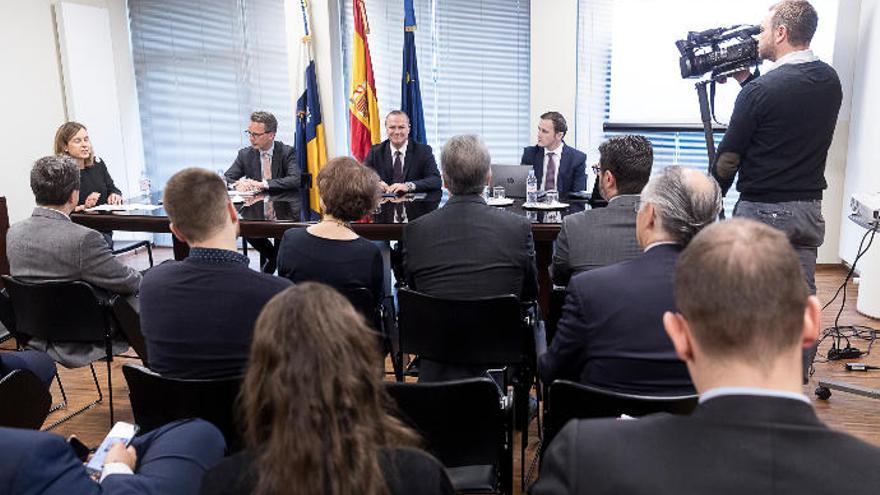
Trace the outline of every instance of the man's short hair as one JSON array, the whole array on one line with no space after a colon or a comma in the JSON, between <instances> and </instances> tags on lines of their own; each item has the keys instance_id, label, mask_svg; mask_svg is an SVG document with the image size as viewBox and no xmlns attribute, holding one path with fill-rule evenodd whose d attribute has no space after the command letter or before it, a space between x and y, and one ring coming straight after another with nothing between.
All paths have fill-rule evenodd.
<instances>
[{"instance_id":1,"label":"man's short hair","mask_svg":"<svg viewBox=\"0 0 880 495\"><path fill-rule=\"evenodd\" d=\"M345 156L334 158L327 162L317 175L317 183L320 196L324 206L324 212L340 220L348 222L359 219L376 208L379 198L379 177L372 169L361 164L353 158Z\"/></svg>"},{"instance_id":2,"label":"man's short hair","mask_svg":"<svg viewBox=\"0 0 880 495\"><path fill-rule=\"evenodd\" d=\"M409 114L407 114L401 110L392 110L386 115L385 119L385 123L387 124L387 120L392 116L402 116L406 118L407 124L408 125L410 125L410 119L408 115Z\"/></svg>"},{"instance_id":3,"label":"man's short hair","mask_svg":"<svg viewBox=\"0 0 880 495\"><path fill-rule=\"evenodd\" d=\"M33 165L30 176L30 185L35 197L35 201L38 205L49 206L57 206L64 205L69 199L72 192L80 189L80 172L76 163L71 157L64 155L48 156L38 159Z\"/></svg>"},{"instance_id":4,"label":"man's short hair","mask_svg":"<svg viewBox=\"0 0 880 495\"><path fill-rule=\"evenodd\" d=\"M546 120L550 120L553 124L554 132L562 132L564 137L568 129L566 120L561 113L554 111L549 111L541 115L539 119Z\"/></svg>"},{"instance_id":5,"label":"man's short hair","mask_svg":"<svg viewBox=\"0 0 880 495\"><path fill-rule=\"evenodd\" d=\"M254 111L250 117L250 121L257 123L262 123L265 127L265 132L269 133L273 133L277 132L277 128L278 124L276 117L272 114L268 112L262 111Z\"/></svg>"},{"instance_id":6,"label":"man's short hair","mask_svg":"<svg viewBox=\"0 0 880 495\"><path fill-rule=\"evenodd\" d=\"M652 204L664 232L671 236L678 243L685 247L699 231L715 221L721 209L721 191L717 182L711 177L705 176L706 182L702 184L697 183L686 175L685 169L678 166L671 166L664 169L661 173L650 180L642 192L641 202Z\"/></svg>"},{"instance_id":7,"label":"man's short hair","mask_svg":"<svg viewBox=\"0 0 880 495\"><path fill-rule=\"evenodd\" d=\"M788 34L789 43L794 46L800 46L809 44L813 37L817 28L818 20L818 16L816 11L812 5L806 0L784 0L771 7L773 11L772 22L772 27L775 29L781 25L786 27Z\"/></svg>"},{"instance_id":8,"label":"man's short hair","mask_svg":"<svg viewBox=\"0 0 880 495\"><path fill-rule=\"evenodd\" d=\"M482 139L476 135L458 135L449 139L444 146L441 155L441 165L443 179L449 192L454 195L480 194L486 185L490 170L491 157L487 148Z\"/></svg>"},{"instance_id":9,"label":"man's short hair","mask_svg":"<svg viewBox=\"0 0 880 495\"><path fill-rule=\"evenodd\" d=\"M637 135L613 136L599 146L600 158L600 169L609 170L615 178L619 194L636 194L640 193L650 178L653 161L653 150L650 141L643 136Z\"/></svg>"},{"instance_id":10,"label":"man's short hair","mask_svg":"<svg viewBox=\"0 0 880 495\"><path fill-rule=\"evenodd\" d=\"M191 242L202 242L224 227L228 213L227 206L229 201L225 182L215 173L202 168L190 167L175 173L167 182L163 196L163 205L170 220L179 231Z\"/></svg>"},{"instance_id":11,"label":"man's short hair","mask_svg":"<svg viewBox=\"0 0 880 495\"><path fill-rule=\"evenodd\" d=\"M733 219L709 226L697 235L679 257L674 277L675 299L680 312L687 320L699 346L712 358L743 358L769 367L774 356L797 345L802 331L808 291L798 257L784 233L760 222L744 219Z\"/></svg>"}]
</instances>

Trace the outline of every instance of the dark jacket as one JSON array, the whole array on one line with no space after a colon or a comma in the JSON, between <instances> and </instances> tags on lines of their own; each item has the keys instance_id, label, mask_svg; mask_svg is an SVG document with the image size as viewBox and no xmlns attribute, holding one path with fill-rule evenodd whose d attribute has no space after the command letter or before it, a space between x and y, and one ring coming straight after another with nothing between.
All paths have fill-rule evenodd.
<instances>
[{"instance_id":1,"label":"dark jacket","mask_svg":"<svg viewBox=\"0 0 880 495\"><path fill-rule=\"evenodd\" d=\"M557 191L564 193L582 191L586 189L586 155L582 152L565 144L562 148L562 155L559 159L557 174ZM532 165L539 185L541 184L544 172L544 148L539 146L529 146L524 148L520 164L527 165Z\"/></svg>"},{"instance_id":2,"label":"dark jacket","mask_svg":"<svg viewBox=\"0 0 880 495\"><path fill-rule=\"evenodd\" d=\"M423 192L441 190L441 179L432 149L429 145L421 144L410 140L407 145L406 155L404 159L404 174L405 182L412 182L415 186L415 192ZM373 145L364 161L364 165L368 166L375 170L382 181L388 184L393 184L393 154L391 150L391 145L388 139L376 145Z\"/></svg>"},{"instance_id":3,"label":"dark jacket","mask_svg":"<svg viewBox=\"0 0 880 495\"><path fill-rule=\"evenodd\" d=\"M301 172L296 160L295 148L275 140L271 164L272 179L267 182L270 191L294 191L299 190L301 181ZM225 173L226 181L233 182L243 177L262 181L262 167L260 157L260 151L252 147L245 147L240 150L234 162Z\"/></svg>"}]
</instances>

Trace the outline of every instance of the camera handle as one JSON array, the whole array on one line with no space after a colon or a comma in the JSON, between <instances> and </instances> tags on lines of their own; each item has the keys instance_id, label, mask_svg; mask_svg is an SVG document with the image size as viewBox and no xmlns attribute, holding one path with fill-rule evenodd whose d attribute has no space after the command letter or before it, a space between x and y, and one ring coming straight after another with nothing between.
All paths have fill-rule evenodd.
<instances>
[{"instance_id":1,"label":"camera handle","mask_svg":"<svg viewBox=\"0 0 880 495\"><path fill-rule=\"evenodd\" d=\"M701 81L695 84L698 97L701 117L705 137L708 160L708 172L712 177L716 177L715 170L716 165L715 160L716 151L714 141L713 127L712 123L714 115L713 114L715 81L711 79ZM712 86L713 105L710 106L710 102L707 87L710 83ZM723 220L725 216L723 208L719 214L719 219Z\"/></svg>"}]
</instances>

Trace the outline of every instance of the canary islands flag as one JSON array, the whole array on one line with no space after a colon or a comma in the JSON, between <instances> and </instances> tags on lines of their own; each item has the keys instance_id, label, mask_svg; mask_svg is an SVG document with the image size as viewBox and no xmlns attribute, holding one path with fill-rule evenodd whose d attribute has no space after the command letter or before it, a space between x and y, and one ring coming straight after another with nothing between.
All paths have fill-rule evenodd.
<instances>
[{"instance_id":1,"label":"canary islands flag","mask_svg":"<svg viewBox=\"0 0 880 495\"><path fill-rule=\"evenodd\" d=\"M415 41L416 20L414 11L413 0L405 0L404 42L403 55L403 69L401 91L401 110L408 115L411 125L409 139L426 145L426 135L418 71Z\"/></svg>"},{"instance_id":2,"label":"canary islands flag","mask_svg":"<svg viewBox=\"0 0 880 495\"><path fill-rule=\"evenodd\" d=\"M350 128L351 154L360 161L364 160L371 146L381 141L381 133L375 84L367 35L369 31L366 13L365 0L353 0L353 12L354 24L352 44L352 51L353 55L349 99Z\"/></svg>"}]
</instances>

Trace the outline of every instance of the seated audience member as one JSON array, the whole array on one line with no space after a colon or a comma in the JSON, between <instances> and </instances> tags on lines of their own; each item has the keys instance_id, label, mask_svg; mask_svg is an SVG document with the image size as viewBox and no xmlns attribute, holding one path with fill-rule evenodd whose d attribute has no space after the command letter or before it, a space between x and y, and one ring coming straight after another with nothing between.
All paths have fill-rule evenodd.
<instances>
[{"instance_id":1,"label":"seated audience member","mask_svg":"<svg viewBox=\"0 0 880 495\"><path fill-rule=\"evenodd\" d=\"M434 296L455 299L463 299L514 294L524 301L533 300L537 294L537 284L534 245L529 221L524 217L487 205L482 196L483 187L490 182L490 155L483 141L476 135L453 136L445 145L441 157L443 180L451 196L444 206L407 224L403 233L403 260L406 283L411 289ZM445 365L421 359L420 381L438 381L481 375L484 370Z\"/></svg>"},{"instance_id":2,"label":"seated audience member","mask_svg":"<svg viewBox=\"0 0 880 495\"><path fill-rule=\"evenodd\" d=\"M213 378L237 376L243 373L248 357L254 322L267 301L291 284L288 280L257 272L248 268L248 258L237 251L238 218L222 180L216 174L204 169L188 168L173 175L166 184L163 201L173 234L190 246L189 256L181 261L168 261L153 268L145 275L141 290L141 326L146 342L150 368L161 375L179 378Z\"/></svg>"},{"instance_id":3,"label":"seated audience member","mask_svg":"<svg viewBox=\"0 0 880 495\"><path fill-rule=\"evenodd\" d=\"M122 295L132 295L137 292L142 278L138 271L123 264L115 258L101 233L72 222L69 216L79 202L80 172L72 158L64 156L48 156L36 161L31 171L30 181L37 205L30 217L11 226L7 234L7 255L12 276L26 282L71 281L82 280L99 289ZM28 347L47 352L52 358L66 366L73 367L85 365L105 355L104 343L90 344L47 342L32 337L27 343ZM119 329L134 343L141 340L136 317L119 320L133 323L119 325ZM124 298L119 298L115 310L117 315L135 315L134 310ZM114 340L113 349L114 354L125 352L130 345L120 337Z\"/></svg>"},{"instance_id":4,"label":"seated audience member","mask_svg":"<svg viewBox=\"0 0 880 495\"><path fill-rule=\"evenodd\" d=\"M650 181L644 189L637 218L637 239L645 252L637 258L576 275L568 285L566 300L556 334L548 350L539 359L539 370L542 381L549 386L555 379L566 379L629 393L656 394L693 393L693 387L685 365L677 356L662 326L662 314L676 309L672 291L672 279L676 262L682 250L699 230L715 221L721 207L720 188L714 180L702 172L670 166Z\"/></svg>"},{"instance_id":5,"label":"seated audience member","mask_svg":"<svg viewBox=\"0 0 880 495\"><path fill-rule=\"evenodd\" d=\"M71 121L64 124L56 131L54 143L54 154L70 156L76 163L80 171L80 197L75 210L79 211L99 205L108 204L114 205L123 203L122 193L115 185L103 160L95 155L87 130L83 124ZM112 249L112 232L102 232L108 243Z\"/></svg>"},{"instance_id":6,"label":"seated audience member","mask_svg":"<svg viewBox=\"0 0 880 495\"><path fill-rule=\"evenodd\" d=\"M596 169L598 186L602 197L609 202L607 207L592 209L566 216L555 244L551 272L553 284L566 286L573 274L637 257L642 253L636 238L636 208L641 190L649 180L653 161L653 152L651 144L645 137L636 135L614 136L599 146L600 159Z\"/></svg>"},{"instance_id":7,"label":"seated audience member","mask_svg":"<svg viewBox=\"0 0 880 495\"><path fill-rule=\"evenodd\" d=\"M679 357L685 361L701 399L691 416L657 414L632 421L601 419L571 421L551 443L543 462L540 478L532 491L535 495L642 493L663 494L698 493L727 494L760 493L862 494L875 493L880 483L880 449L846 434L830 429L817 418L801 385L802 350L816 342L820 320L820 304L809 292L796 253L783 232L750 220L730 220L705 228L681 254L675 273L674 290L680 313L666 312L662 321Z\"/></svg>"},{"instance_id":8,"label":"seated audience member","mask_svg":"<svg viewBox=\"0 0 880 495\"><path fill-rule=\"evenodd\" d=\"M0 352L0 377L5 376L15 370L20 369L28 370L33 373L48 387L54 378L56 373L56 368L54 360L47 354L43 352L34 350L25 350L23 351L8 351Z\"/></svg>"},{"instance_id":9,"label":"seated audience member","mask_svg":"<svg viewBox=\"0 0 880 495\"><path fill-rule=\"evenodd\" d=\"M202 494L292 493L337 495L348 494L453 494L453 489L441 464L416 448L418 436L392 416L388 410L390 399L383 389L379 350L369 328L345 298L327 285L306 281L282 292L266 305L256 324L250 359L239 402L247 449L224 460L206 475Z\"/></svg>"},{"instance_id":10,"label":"seated audience member","mask_svg":"<svg viewBox=\"0 0 880 495\"><path fill-rule=\"evenodd\" d=\"M198 495L205 472L222 458L225 448L223 436L215 426L198 418L174 422L136 437L127 448L120 442L116 442L106 455L103 471L98 481L93 480L64 438L52 433L10 428L0 428L0 493L15 495L86 495L95 494Z\"/></svg>"},{"instance_id":11,"label":"seated audience member","mask_svg":"<svg viewBox=\"0 0 880 495\"><path fill-rule=\"evenodd\" d=\"M524 148L520 163L524 165L531 165L535 173L540 191L556 190L564 197L565 193L583 191L586 187L586 154L566 144L563 139L568 130L565 118L558 112L553 111L544 113L540 117L537 132L537 145Z\"/></svg>"},{"instance_id":12,"label":"seated audience member","mask_svg":"<svg viewBox=\"0 0 880 495\"><path fill-rule=\"evenodd\" d=\"M275 193L285 191L299 191L301 182L301 175L294 148L275 139L278 123L274 115L263 111L256 111L251 114L248 128L245 132L249 137L251 146L240 149L234 162L225 173L226 180L234 185L235 189L241 192L264 192ZM248 238L247 241L267 260L261 270L267 273L274 273L276 265L277 246L270 240L263 238Z\"/></svg>"},{"instance_id":13,"label":"seated audience member","mask_svg":"<svg viewBox=\"0 0 880 495\"><path fill-rule=\"evenodd\" d=\"M391 194L402 194L414 192L425 192L441 190L441 182L432 148L428 145L409 140L410 122L407 114L399 110L393 110L387 115L385 121L387 140L372 146L364 160L364 165L373 169L380 177L380 186L383 192Z\"/></svg>"},{"instance_id":14,"label":"seated audience member","mask_svg":"<svg viewBox=\"0 0 880 495\"><path fill-rule=\"evenodd\" d=\"M369 289L377 302L381 300L383 293L384 266L379 248L372 242L359 237L352 229L350 223L373 211L379 198L378 177L373 171L349 157L339 157L331 160L321 169L317 176L323 214L321 222L305 229L299 228L288 229L285 233L278 253L278 274L296 283L304 281L318 281L341 290L360 287Z\"/></svg>"}]
</instances>

